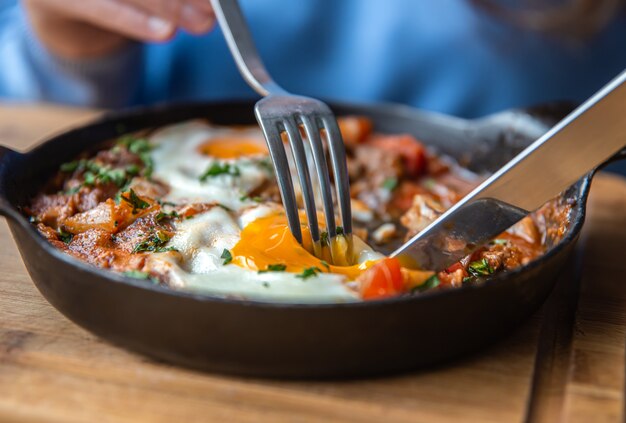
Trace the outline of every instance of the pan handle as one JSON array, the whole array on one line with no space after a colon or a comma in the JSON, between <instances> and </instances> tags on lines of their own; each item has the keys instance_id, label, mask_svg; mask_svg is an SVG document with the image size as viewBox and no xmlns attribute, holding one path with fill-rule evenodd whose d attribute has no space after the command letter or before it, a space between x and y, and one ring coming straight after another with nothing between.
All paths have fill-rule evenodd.
<instances>
[{"instance_id":1,"label":"pan handle","mask_svg":"<svg viewBox=\"0 0 626 423\"><path fill-rule=\"evenodd\" d=\"M15 215L15 211L10 202L6 196L6 174L9 161L22 154L5 146L0 145L0 215L11 218Z\"/></svg>"}]
</instances>

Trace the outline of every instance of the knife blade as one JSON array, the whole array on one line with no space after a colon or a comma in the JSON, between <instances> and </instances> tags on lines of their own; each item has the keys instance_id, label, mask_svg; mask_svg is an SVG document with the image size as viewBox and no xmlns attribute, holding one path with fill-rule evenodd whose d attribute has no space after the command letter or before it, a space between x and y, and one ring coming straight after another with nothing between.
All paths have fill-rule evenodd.
<instances>
[{"instance_id":1,"label":"knife blade","mask_svg":"<svg viewBox=\"0 0 626 423\"><path fill-rule=\"evenodd\" d=\"M626 69L571 113L423 230L392 253L390 257L397 257L405 267L424 269L442 270L462 258L562 192L583 176L604 162L626 145Z\"/></svg>"}]
</instances>

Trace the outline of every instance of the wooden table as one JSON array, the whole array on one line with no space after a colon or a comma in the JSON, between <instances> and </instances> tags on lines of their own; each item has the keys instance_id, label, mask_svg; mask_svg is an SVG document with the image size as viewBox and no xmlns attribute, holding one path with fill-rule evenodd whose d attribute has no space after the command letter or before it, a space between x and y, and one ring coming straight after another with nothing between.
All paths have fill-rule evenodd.
<instances>
[{"instance_id":1,"label":"wooden table","mask_svg":"<svg viewBox=\"0 0 626 423\"><path fill-rule=\"evenodd\" d=\"M270 421L307 422L351 421L362 422L493 422L618 421L623 417L626 308L626 181L606 173L595 180L590 201L588 218L576 257L560 277L556 290L540 312L504 340L478 354L439 368L387 378L326 382L271 381L204 374L160 363L115 347L72 324L46 302L32 284L3 221L0 226L0 421L87 422L190 422L201 421L248 422ZM92 117L94 112L42 106L0 105L0 143L23 151L48 134Z\"/></svg>"}]
</instances>

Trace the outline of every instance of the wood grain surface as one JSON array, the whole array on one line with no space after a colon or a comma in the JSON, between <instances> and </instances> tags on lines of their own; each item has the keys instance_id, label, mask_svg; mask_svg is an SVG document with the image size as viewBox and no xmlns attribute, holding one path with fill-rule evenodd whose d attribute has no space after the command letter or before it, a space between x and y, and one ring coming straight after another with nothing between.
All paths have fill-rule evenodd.
<instances>
[{"instance_id":1,"label":"wood grain surface","mask_svg":"<svg viewBox=\"0 0 626 423\"><path fill-rule=\"evenodd\" d=\"M600 423L622 420L624 408L624 380L626 304L626 180L602 173L593 184L587 221L576 254L561 275L555 291L539 313L500 342L475 355L438 368L386 378L322 382L274 381L220 376L181 369L119 349L75 326L47 303L32 284L10 236L5 221L0 222L0 422L336 422L549 422L564 421ZM0 104L0 143L24 151L43 137L93 117L95 112L42 105Z\"/></svg>"}]
</instances>

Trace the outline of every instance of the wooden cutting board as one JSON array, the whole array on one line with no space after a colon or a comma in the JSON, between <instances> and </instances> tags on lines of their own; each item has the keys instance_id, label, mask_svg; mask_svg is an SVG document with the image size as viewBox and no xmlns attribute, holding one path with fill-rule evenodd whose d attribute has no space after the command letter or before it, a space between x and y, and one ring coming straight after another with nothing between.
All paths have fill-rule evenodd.
<instances>
[{"instance_id":1,"label":"wooden cutting board","mask_svg":"<svg viewBox=\"0 0 626 423\"><path fill-rule=\"evenodd\" d=\"M119 349L75 326L47 303L33 286L10 236L5 221L0 222L0 422L181 422L210 421L233 422L325 422L344 421L367 422L492 422L621 421L623 417L626 307L626 180L602 173L593 184L587 221L576 255L562 273L555 291L539 313L500 342L475 355L440 367L387 378L324 382L274 381L220 376L181 369ZM23 151L45 136L93 117L96 112L41 105L0 105L0 143Z\"/></svg>"}]
</instances>

